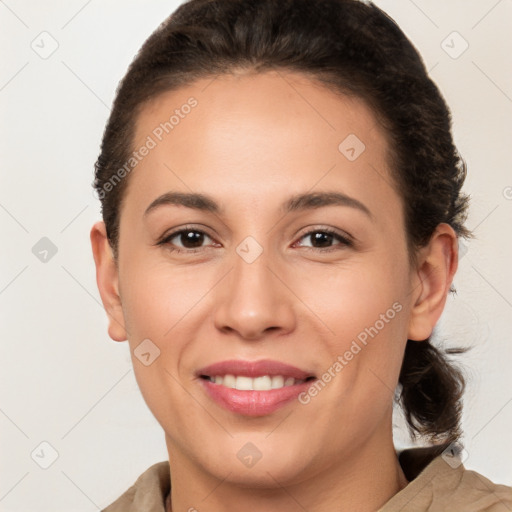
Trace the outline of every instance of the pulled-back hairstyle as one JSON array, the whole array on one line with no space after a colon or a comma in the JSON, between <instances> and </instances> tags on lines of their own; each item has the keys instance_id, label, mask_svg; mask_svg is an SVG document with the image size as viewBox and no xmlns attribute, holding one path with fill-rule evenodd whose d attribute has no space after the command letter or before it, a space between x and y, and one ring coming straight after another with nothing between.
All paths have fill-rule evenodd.
<instances>
[{"instance_id":1,"label":"pulled-back hairstyle","mask_svg":"<svg viewBox=\"0 0 512 512\"><path fill-rule=\"evenodd\" d=\"M119 233L119 213L129 176L112 184L112 179L131 157L137 116L147 103L161 93L190 85L198 79L239 72L250 73L285 70L300 73L335 92L363 98L384 128L390 142L389 162L394 184L402 197L409 253L412 263L418 248L427 244L438 224L447 223L452 226L459 237L471 237L465 226L468 197L461 192L467 170L452 141L450 113L438 89L429 77L418 52L392 19L372 3L353 0L190 0L179 6L144 43L120 84L103 137L100 154L96 162L94 187L100 199L108 238L116 258ZM464 387L464 377L448 358L449 351L442 352L427 339L423 341L408 340L399 379L399 397L412 436L423 435L433 441L455 441L460 435L461 400Z\"/></svg>"}]
</instances>

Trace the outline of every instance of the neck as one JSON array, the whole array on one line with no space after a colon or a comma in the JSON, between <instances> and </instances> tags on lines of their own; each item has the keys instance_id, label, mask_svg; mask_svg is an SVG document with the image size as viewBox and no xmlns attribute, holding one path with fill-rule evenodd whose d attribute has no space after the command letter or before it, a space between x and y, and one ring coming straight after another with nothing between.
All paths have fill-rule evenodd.
<instances>
[{"instance_id":1,"label":"neck","mask_svg":"<svg viewBox=\"0 0 512 512\"><path fill-rule=\"evenodd\" d=\"M172 485L166 508L166 512L175 512L201 510L206 505L211 512L226 512L234 510L277 512L323 512L335 510L342 512L371 512L379 509L408 483L398 461L390 435L388 441L383 443L377 439L368 442L349 453L340 455L330 466L326 466L319 472L296 476L294 483L285 483L274 480L275 485L266 487L245 485L230 482L230 472L221 480L194 463L167 441L170 456Z\"/></svg>"}]
</instances>

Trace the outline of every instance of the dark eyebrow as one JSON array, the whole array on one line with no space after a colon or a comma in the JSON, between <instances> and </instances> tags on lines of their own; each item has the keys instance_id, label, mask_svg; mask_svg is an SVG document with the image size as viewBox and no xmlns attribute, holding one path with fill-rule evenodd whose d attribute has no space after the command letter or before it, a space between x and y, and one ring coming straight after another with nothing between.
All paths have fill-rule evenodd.
<instances>
[{"instance_id":1,"label":"dark eyebrow","mask_svg":"<svg viewBox=\"0 0 512 512\"><path fill-rule=\"evenodd\" d=\"M373 216L368 208L358 200L342 193L334 192L315 192L296 195L287 200L282 206L283 213L300 211L334 205L345 206L355 208L363 212L371 218L373 218ZM209 212L217 214L221 214L222 210L218 204L211 198L202 194L194 193L188 193L168 192L155 199L148 207L145 211L144 216L161 205L176 205Z\"/></svg>"},{"instance_id":2,"label":"dark eyebrow","mask_svg":"<svg viewBox=\"0 0 512 512\"><path fill-rule=\"evenodd\" d=\"M363 203L356 199L342 193L334 192L317 192L315 193L307 193L294 196L284 203L283 208L283 212L291 212L318 208L331 205L346 206L358 209L363 212L371 218L373 218L372 213Z\"/></svg>"},{"instance_id":3,"label":"dark eyebrow","mask_svg":"<svg viewBox=\"0 0 512 512\"><path fill-rule=\"evenodd\" d=\"M169 192L160 196L153 201L144 212L144 216L148 214L151 211L162 205L177 205L218 214L221 213L221 209L217 203L212 199L202 194L194 193L187 193Z\"/></svg>"}]
</instances>

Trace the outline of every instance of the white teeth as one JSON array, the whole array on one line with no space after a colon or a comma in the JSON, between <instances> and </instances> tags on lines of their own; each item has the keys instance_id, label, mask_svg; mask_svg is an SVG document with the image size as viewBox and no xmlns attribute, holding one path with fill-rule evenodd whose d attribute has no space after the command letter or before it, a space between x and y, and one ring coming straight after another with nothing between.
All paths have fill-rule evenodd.
<instances>
[{"instance_id":1,"label":"white teeth","mask_svg":"<svg viewBox=\"0 0 512 512\"><path fill-rule=\"evenodd\" d=\"M254 378L243 376L236 376L229 374L222 376L209 377L210 382L230 388L240 390L248 390L269 391L273 389L279 389L283 387L290 386L304 382L303 380L297 380L292 377L285 378L282 376L271 376L267 375Z\"/></svg>"},{"instance_id":2,"label":"white teeth","mask_svg":"<svg viewBox=\"0 0 512 512\"><path fill-rule=\"evenodd\" d=\"M236 380L235 376L231 375L226 375L223 377L223 381L224 382L220 383L227 387L231 388L236 389Z\"/></svg>"},{"instance_id":3,"label":"white teeth","mask_svg":"<svg viewBox=\"0 0 512 512\"><path fill-rule=\"evenodd\" d=\"M284 377L280 376L273 376L272 379L272 389L276 389L284 387Z\"/></svg>"},{"instance_id":4,"label":"white teeth","mask_svg":"<svg viewBox=\"0 0 512 512\"><path fill-rule=\"evenodd\" d=\"M237 390L251 390L253 385L253 379L249 377L243 376L236 376L235 386Z\"/></svg>"},{"instance_id":5,"label":"white teeth","mask_svg":"<svg viewBox=\"0 0 512 512\"><path fill-rule=\"evenodd\" d=\"M253 389L256 390L260 390L264 391L269 390L272 388L271 384L271 380L270 376L261 376L263 377L258 377L253 379Z\"/></svg>"}]
</instances>

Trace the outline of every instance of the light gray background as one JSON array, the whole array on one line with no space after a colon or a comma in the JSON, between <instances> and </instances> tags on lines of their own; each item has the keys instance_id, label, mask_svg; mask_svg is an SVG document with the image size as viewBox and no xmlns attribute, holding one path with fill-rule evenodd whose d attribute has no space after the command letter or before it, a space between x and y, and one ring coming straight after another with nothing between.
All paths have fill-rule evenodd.
<instances>
[{"instance_id":1,"label":"light gray background","mask_svg":"<svg viewBox=\"0 0 512 512\"><path fill-rule=\"evenodd\" d=\"M0 132L0 222L2 233L0 272L1 357L0 378L1 399L0 410L1 453L0 511L95 511L115 500L150 465L167 457L162 431L145 406L133 377L127 343L115 343L108 338L106 317L97 291L89 239L89 228L99 217L99 203L92 194L93 165L116 86L141 43L181 2L156 0L102 1L97 0L45 1L0 0L1 43L0 98L2 112ZM465 190L473 195L469 224L478 239L469 243L455 280L458 295L450 298L439 329L440 335L452 342L475 347L461 359L469 377L464 416L466 466L497 482L512 484L512 338L512 282L511 259L512 179L510 150L512 142L511 2L491 0L382 0L375 2L393 16L420 51L453 111L455 142L468 163L469 175ZM58 250L43 263L31 250L42 237L48 237ZM39 466L52 462L52 448L41 443L48 442L59 455L47 470ZM397 429L397 446L404 446L407 437ZM458 56L466 41L470 47ZM53 55L45 55L58 43Z\"/></svg>"}]
</instances>

